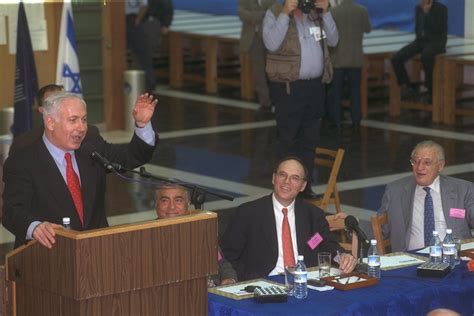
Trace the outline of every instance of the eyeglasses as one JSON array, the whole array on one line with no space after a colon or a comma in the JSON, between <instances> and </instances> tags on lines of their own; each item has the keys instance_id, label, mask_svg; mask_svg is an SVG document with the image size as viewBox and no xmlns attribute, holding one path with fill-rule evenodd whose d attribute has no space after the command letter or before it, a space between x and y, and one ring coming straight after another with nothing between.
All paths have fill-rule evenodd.
<instances>
[{"instance_id":1,"label":"eyeglasses","mask_svg":"<svg viewBox=\"0 0 474 316\"><path fill-rule=\"evenodd\" d=\"M289 176L287 173L283 171L279 171L276 175L278 179L282 180L283 181L287 181L285 180L289 177L289 181L293 184L298 184L305 180L306 179L297 175L293 175Z\"/></svg>"},{"instance_id":2,"label":"eyeglasses","mask_svg":"<svg viewBox=\"0 0 474 316\"><path fill-rule=\"evenodd\" d=\"M410 159L410 162L412 166L416 166L420 165L426 167L431 167L436 164L442 160L438 160L434 161L430 159Z\"/></svg>"}]
</instances>

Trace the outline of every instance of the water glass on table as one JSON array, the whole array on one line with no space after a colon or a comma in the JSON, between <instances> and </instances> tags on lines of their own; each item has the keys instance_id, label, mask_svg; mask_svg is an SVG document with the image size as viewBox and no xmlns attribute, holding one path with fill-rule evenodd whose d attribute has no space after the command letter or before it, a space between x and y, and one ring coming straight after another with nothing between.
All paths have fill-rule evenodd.
<instances>
[{"instance_id":1,"label":"water glass on table","mask_svg":"<svg viewBox=\"0 0 474 316\"><path fill-rule=\"evenodd\" d=\"M456 247L455 264L460 264L461 260L461 250L462 240L459 238L454 237L453 239Z\"/></svg>"},{"instance_id":2,"label":"water glass on table","mask_svg":"<svg viewBox=\"0 0 474 316\"><path fill-rule=\"evenodd\" d=\"M293 296L294 294L294 276L293 272L295 271L295 267L293 266L289 266L285 267L285 283L286 291L289 296Z\"/></svg>"},{"instance_id":3,"label":"water glass on table","mask_svg":"<svg viewBox=\"0 0 474 316\"><path fill-rule=\"evenodd\" d=\"M322 252L318 253L318 264L319 274L319 278L322 278L330 276L331 264L331 253L327 252Z\"/></svg>"}]
</instances>

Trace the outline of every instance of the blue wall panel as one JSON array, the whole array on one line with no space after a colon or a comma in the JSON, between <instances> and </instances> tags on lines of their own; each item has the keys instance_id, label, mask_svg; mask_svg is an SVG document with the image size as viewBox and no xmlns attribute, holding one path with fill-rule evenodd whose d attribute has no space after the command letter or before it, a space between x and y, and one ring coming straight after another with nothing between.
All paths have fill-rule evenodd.
<instances>
[{"instance_id":1,"label":"blue wall panel","mask_svg":"<svg viewBox=\"0 0 474 316\"><path fill-rule=\"evenodd\" d=\"M393 28L408 31L414 31L414 8L419 0L355 0L368 8L372 24L374 28ZM176 9L188 10L207 13L237 15L238 0L174 0L174 4ZM465 0L439 0L448 6L448 21L449 33L455 35L464 36L464 16Z\"/></svg>"}]
</instances>

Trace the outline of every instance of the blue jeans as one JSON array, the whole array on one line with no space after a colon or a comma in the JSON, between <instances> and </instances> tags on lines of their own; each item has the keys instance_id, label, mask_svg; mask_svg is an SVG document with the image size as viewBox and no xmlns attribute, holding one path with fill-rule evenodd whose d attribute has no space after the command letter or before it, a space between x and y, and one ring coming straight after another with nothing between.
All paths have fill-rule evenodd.
<instances>
[{"instance_id":1,"label":"blue jeans","mask_svg":"<svg viewBox=\"0 0 474 316\"><path fill-rule=\"evenodd\" d=\"M351 106L352 108L351 112L352 124L358 124L361 119L361 96L360 92L361 76L361 68L335 68L332 82L329 89L327 107L327 112L328 112L330 121L335 125L340 126L341 112L341 102L343 95L344 80L346 79L349 85Z\"/></svg>"}]
</instances>

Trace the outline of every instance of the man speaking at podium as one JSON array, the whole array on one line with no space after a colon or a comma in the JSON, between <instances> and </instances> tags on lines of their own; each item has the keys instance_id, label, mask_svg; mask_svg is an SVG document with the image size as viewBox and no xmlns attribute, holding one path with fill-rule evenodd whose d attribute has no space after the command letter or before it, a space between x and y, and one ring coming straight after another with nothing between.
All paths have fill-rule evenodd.
<instances>
[{"instance_id":1,"label":"man speaking at podium","mask_svg":"<svg viewBox=\"0 0 474 316\"><path fill-rule=\"evenodd\" d=\"M58 227L64 217L71 217L71 229L81 231L108 226L104 206L105 202L106 170L91 158L91 153L96 152L110 161L120 164L126 168L136 168L150 160L157 144L157 136L153 130L150 121L157 102L151 95L144 94L137 99L132 114L135 120L135 131L130 143L122 145L109 144L98 134L87 136L87 116L86 103L81 97L67 93L57 93L47 98L43 104L44 133L42 137L30 145L9 156L4 165L3 178L5 186L3 196L3 225L16 236L15 248L32 239L36 240L46 247L51 248L55 242L54 228Z\"/></svg>"}]
</instances>

